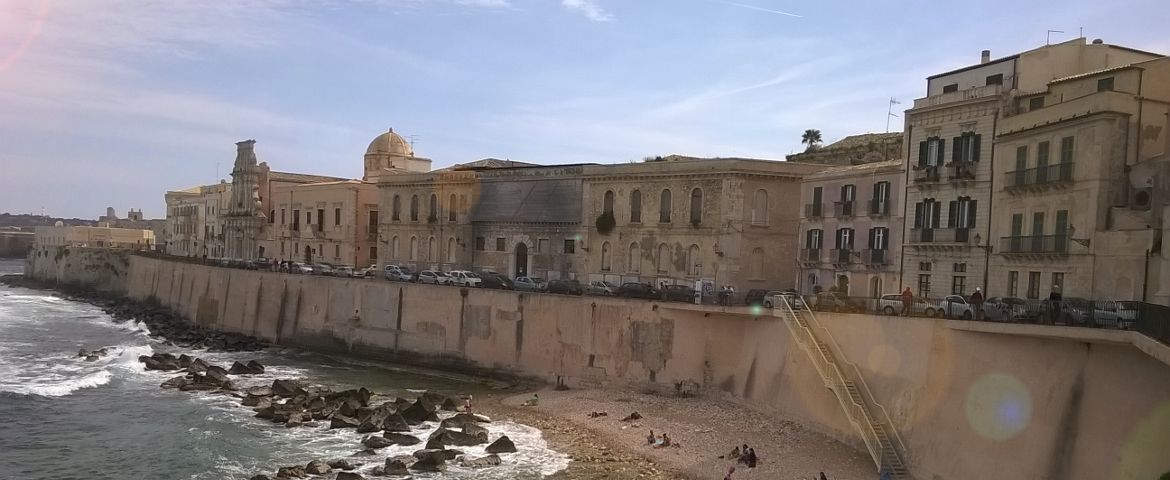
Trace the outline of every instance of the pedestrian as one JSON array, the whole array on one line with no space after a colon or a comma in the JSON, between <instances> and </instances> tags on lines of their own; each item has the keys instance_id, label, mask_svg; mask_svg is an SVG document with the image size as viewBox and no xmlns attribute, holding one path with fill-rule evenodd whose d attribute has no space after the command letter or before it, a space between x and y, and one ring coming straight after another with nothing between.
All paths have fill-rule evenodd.
<instances>
[{"instance_id":1,"label":"pedestrian","mask_svg":"<svg viewBox=\"0 0 1170 480\"><path fill-rule=\"evenodd\" d=\"M654 430L650 430L647 439L647 443L648 445L652 445L656 442L656 437L653 431Z\"/></svg>"},{"instance_id":2,"label":"pedestrian","mask_svg":"<svg viewBox=\"0 0 1170 480\"><path fill-rule=\"evenodd\" d=\"M982 320L982 309L984 300L981 288L977 287L974 293L970 296L969 301L971 303L973 311L973 318L976 320Z\"/></svg>"},{"instance_id":3,"label":"pedestrian","mask_svg":"<svg viewBox=\"0 0 1170 480\"><path fill-rule=\"evenodd\" d=\"M732 479L732 475L735 471L735 465L730 465L727 474L725 475L724 480L730 480Z\"/></svg>"},{"instance_id":4,"label":"pedestrian","mask_svg":"<svg viewBox=\"0 0 1170 480\"><path fill-rule=\"evenodd\" d=\"M1062 296L1059 285L1053 285L1049 298L1050 324L1055 324L1060 317L1061 311Z\"/></svg>"},{"instance_id":5,"label":"pedestrian","mask_svg":"<svg viewBox=\"0 0 1170 480\"><path fill-rule=\"evenodd\" d=\"M828 480L824 472L820 472L818 480Z\"/></svg>"},{"instance_id":6,"label":"pedestrian","mask_svg":"<svg viewBox=\"0 0 1170 480\"><path fill-rule=\"evenodd\" d=\"M750 468L756 468L758 459L755 452L753 447L752 449L749 449L749 453L747 455L748 460L746 465Z\"/></svg>"},{"instance_id":7,"label":"pedestrian","mask_svg":"<svg viewBox=\"0 0 1170 480\"><path fill-rule=\"evenodd\" d=\"M901 315L906 316L912 314L911 308L913 299L913 295L909 287L906 287L901 294L901 298L903 306L902 307Z\"/></svg>"}]
</instances>

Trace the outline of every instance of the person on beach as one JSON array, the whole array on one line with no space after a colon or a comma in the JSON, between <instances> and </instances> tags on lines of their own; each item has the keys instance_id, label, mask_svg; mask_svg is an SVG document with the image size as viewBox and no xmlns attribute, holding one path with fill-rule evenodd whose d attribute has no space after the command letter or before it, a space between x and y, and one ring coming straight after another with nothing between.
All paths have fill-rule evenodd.
<instances>
[{"instance_id":1,"label":"person on beach","mask_svg":"<svg viewBox=\"0 0 1170 480\"><path fill-rule=\"evenodd\" d=\"M725 475L724 480L730 480L732 479L732 475L735 471L735 465L730 465L727 474Z\"/></svg>"},{"instance_id":2,"label":"person on beach","mask_svg":"<svg viewBox=\"0 0 1170 480\"><path fill-rule=\"evenodd\" d=\"M741 451L739 446L736 446L733 450L729 456L729 459L738 461L741 455Z\"/></svg>"},{"instance_id":3,"label":"person on beach","mask_svg":"<svg viewBox=\"0 0 1170 480\"><path fill-rule=\"evenodd\" d=\"M656 441L656 437L653 431L654 430L650 430L647 439L647 444L650 445L654 445Z\"/></svg>"},{"instance_id":4,"label":"person on beach","mask_svg":"<svg viewBox=\"0 0 1170 480\"><path fill-rule=\"evenodd\" d=\"M824 472L820 472L818 480L828 480Z\"/></svg>"},{"instance_id":5,"label":"person on beach","mask_svg":"<svg viewBox=\"0 0 1170 480\"><path fill-rule=\"evenodd\" d=\"M528 400L527 400L521 405L524 406L529 407L533 406L537 406L539 402L539 395L535 393L534 393L532 398Z\"/></svg>"},{"instance_id":6,"label":"person on beach","mask_svg":"<svg viewBox=\"0 0 1170 480\"><path fill-rule=\"evenodd\" d=\"M738 446L736 450L740 453L736 457L738 463L747 464L748 460L748 452L751 450L747 444L744 444L741 450Z\"/></svg>"},{"instance_id":7,"label":"person on beach","mask_svg":"<svg viewBox=\"0 0 1170 480\"><path fill-rule=\"evenodd\" d=\"M749 449L749 453L747 455L747 466L750 468L756 468L757 463L758 459L753 449Z\"/></svg>"}]
</instances>

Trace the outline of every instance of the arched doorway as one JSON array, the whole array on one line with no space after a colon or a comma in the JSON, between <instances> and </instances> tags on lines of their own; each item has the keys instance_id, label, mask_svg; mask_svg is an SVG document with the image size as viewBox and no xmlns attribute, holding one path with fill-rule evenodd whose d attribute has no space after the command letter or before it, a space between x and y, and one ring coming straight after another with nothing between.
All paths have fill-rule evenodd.
<instances>
[{"instance_id":1,"label":"arched doorway","mask_svg":"<svg viewBox=\"0 0 1170 480\"><path fill-rule=\"evenodd\" d=\"M515 252L515 277L528 276L528 250L526 244L522 242L517 244Z\"/></svg>"},{"instance_id":2,"label":"arched doorway","mask_svg":"<svg viewBox=\"0 0 1170 480\"><path fill-rule=\"evenodd\" d=\"M308 264L308 263L312 263L312 250L310 246L308 245L307 244L304 250L304 262Z\"/></svg>"}]
</instances>

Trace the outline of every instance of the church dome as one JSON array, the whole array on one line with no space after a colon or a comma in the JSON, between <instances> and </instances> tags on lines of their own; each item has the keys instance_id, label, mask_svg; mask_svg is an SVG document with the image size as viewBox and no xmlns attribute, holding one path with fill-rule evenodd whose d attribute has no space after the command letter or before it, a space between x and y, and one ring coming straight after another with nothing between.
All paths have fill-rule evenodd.
<instances>
[{"instance_id":1,"label":"church dome","mask_svg":"<svg viewBox=\"0 0 1170 480\"><path fill-rule=\"evenodd\" d=\"M387 154L398 156L413 156L413 150L409 142L399 135L391 129L389 131L378 136L369 144L366 155Z\"/></svg>"}]
</instances>

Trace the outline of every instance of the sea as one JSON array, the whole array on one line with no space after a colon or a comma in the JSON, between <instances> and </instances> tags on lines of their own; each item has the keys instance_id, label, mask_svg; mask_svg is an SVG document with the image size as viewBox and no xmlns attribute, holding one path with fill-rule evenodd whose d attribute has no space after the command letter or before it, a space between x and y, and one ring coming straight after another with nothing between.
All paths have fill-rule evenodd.
<instances>
[{"instance_id":1,"label":"sea","mask_svg":"<svg viewBox=\"0 0 1170 480\"><path fill-rule=\"evenodd\" d=\"M412 398L425 391L453 394L482 388L475 380L392 365L276 347L258 352L221 353L180 349L150 336L144 325L132 322L116 323L97 307L60 298L50 292L0 286L0 480L127 479L248 479L257 474L274 475L277 467L340 458L366 463L358 470L365 475L388 456L409 454L422 446L391 446L372 456L350 456L362 450L361 435L350 429L328 430L328 426L289 428L253 417L254 413L231 396L161 389L159 384L177 373L146 371L136 358L158 352L187 353L227 368L234 361L256 360L266 366L266 374L233 378L242 387L271 383L276 378L297 378L339 390L364 386L379 394ZM489 441L505 434L516 443L519 453L502 454L503 465L475 470L449 463L445 472L411 474L418 479L541 479L568 467L569 457L550 448L536 427L498 420L489 425ZM111 354L93 362L77 357L79 349L91 350L109 346ZM23 261L0 260L0 274L21 273ZM411 432L423 440L438 426L427 423ZM485 445L459 448L472 458L483 456Z\"/></svg>"}]
</instances>

